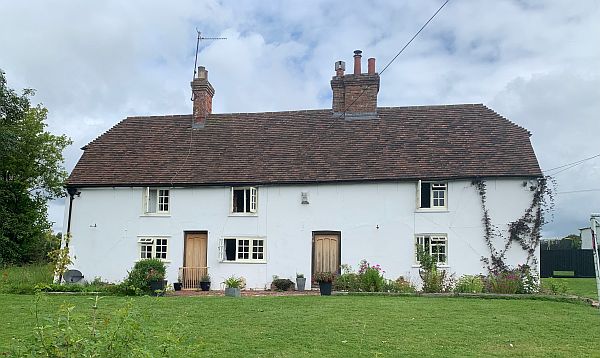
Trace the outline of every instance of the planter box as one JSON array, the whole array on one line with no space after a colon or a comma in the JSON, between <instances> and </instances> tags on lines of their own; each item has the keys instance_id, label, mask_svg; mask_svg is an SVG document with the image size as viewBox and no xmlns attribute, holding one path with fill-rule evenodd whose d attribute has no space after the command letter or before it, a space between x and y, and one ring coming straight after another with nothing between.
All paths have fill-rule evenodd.
<instances>
[{"instance_id":1,"label":"planter box","mask_svg":"<svg viewBox=\"0 0 600 358\"><path fill-rule=\"evenodd\" d=\"M241 292L240 288L225 288L225 296L234 297L241 297Z\"/></svg>"},{"instance_id":2,"label":"planter box","mask_svg":"<svg viewBox=\"0 0 600 358\"><path fill-rule=\"evenodd\" d=\"M306 278L296 278L297 284L297 291L305 291Z\"/></svg>"},{"instance_id":3,"label":"planter box","mask_svg":"<svg viewBox=\"0 0 600 358\"><path fill-rule=\"evenodd\" d=\"M199 286L202 291L209 291L210 289L211 282L209 281L207 282L200 282Z\"/></svg>"},{"instance_id":4,"label":"planter box","mask_svg":"<svg viewBox=\"0 0 600 358\"><path fill-rule=\"evenodd\" d=\"M322 296L326 296L331 295L332 289L332 283L330 282L319 282L319 284L320 292Z\"/></svg>"},{"instance_id":5,"label":"planter box","mask_svg":"<svg viewBox=\"0 0 600 358\"><path fill-rule=\"evenodd\" d=\"M164 294L165 287L167 283L166 279L161 281L156 281L150 282L150 287L153 296L163 296ZM156 291L158 290L163 291L158 293L157 293Z\"/></svg>"}]
</instances>

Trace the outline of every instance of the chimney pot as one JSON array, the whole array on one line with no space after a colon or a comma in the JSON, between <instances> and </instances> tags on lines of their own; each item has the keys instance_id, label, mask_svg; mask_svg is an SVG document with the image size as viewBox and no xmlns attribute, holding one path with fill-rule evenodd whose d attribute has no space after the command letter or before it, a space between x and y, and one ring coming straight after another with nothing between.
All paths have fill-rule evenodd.
<instances>
[{"instance_id":1,"label":"chimney pot","mask_svg":"<svg viewBox=\"0 0 600 358\"><path fill-rule=\"evenodd\" d=\"M345 66L345 62L343 61L337 61L335 64L335 66L336 76L340 77L344 76Z\"/></svg>"},{"instance_id":2,"label":"chimney pot","mask_svg":"<svg viewBox=\"0 0 600 358\"><path fill-rule=\"evenodd\" d=\"M368 74L371 75L375 74L375 58L369 58L368 61Z\"/></svg>"},{"instance_id":3,"label":"chimney pot","mask_svg":"<svg viewBox=\"0 0 600 358\"><path fill-rule=\"evenodd\" d=\"M206 70L204 66L199 66L198 69L198 77L199 79L203 79L207 80L208 78L208 71Z\"/></svg>"},{"instance_id":4,"label":"chimney pot","mask_svg":"<svg viewBox=\"0 0 600 358\"><path fill-rule=\"evenodd\" d=\"M361 55L362 51L360 50L355 50L354 53L354 75L360 75L361 73Z\"/></svg>"}]
</instances>

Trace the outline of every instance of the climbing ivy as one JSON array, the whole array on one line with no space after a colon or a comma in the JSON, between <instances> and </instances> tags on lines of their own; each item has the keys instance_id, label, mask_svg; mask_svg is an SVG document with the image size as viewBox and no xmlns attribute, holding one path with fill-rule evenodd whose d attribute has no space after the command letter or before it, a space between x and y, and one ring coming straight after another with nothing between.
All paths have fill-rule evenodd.
<instances>
[{"instance_id":1,"label":"climbing ivy","mask_svg":"<svg viewBox=\"0 0 600 358\"><path fill-rule=\"evenodd\" d=\"M528 181L524 181L523 187L529 186L529 190L533 192L532 200L529 206L520 218L508 224L508 237L498 227L493 225L487 205L487 193L485 180L479 178L472 181L479 194L482 210L482 222L484 226L484 239L490 253L490 257L481 257L482 261L490 272L501 272L509 269L505 262L506 254L514 242L527 253L526 265L537 266L536 250L540 243L541 229L546 222L546 214L552 212L554 208L554 193L555 181L549 176L537 178L536 183L530 185ZM494 246L494 238L501 238L504 243L503 247L499 249Z\"/></svg>"}]
</instances>

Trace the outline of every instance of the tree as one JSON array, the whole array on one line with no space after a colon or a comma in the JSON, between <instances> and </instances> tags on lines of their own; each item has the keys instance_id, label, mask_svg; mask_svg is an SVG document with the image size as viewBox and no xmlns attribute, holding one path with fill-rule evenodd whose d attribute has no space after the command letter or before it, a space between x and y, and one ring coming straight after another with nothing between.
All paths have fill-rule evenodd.
<instances>
[{"instance_id":1,"label":"tree","mask_svg":"<svg viewBox=\"0 0 600 358\"><path fill-rule=\"evenodd\" d=\"M28 88L20 95L7 86L4 72L0 70L0 264L17 264L38 261L45 258L55 239L50 231L51 225L47 217L47 202L52 199L64 196L63 184L67 176L63 163L63 151L72 141L64 135L57 136L45 131L47 111L42 105L31 106L30 99L35 92Z\"/></svg>"}]
</instances>

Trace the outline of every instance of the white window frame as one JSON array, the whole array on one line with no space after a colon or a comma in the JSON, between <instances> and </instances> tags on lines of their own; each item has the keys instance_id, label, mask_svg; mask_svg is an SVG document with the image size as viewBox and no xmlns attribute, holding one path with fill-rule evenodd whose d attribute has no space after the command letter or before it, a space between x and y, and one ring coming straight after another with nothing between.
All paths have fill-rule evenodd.
<instances>
[{"instance_id":1,"label":"white window frame","mask_svg":"<svg viewBox=\"0 0 600 358\"><path fill-rule=\"evenodd\" d=\"M225 263L267 263L267 241L265 237L224 237L220 239L219 246L219 261ZM225 240L235 240L235 260L226 260L225 255ZM248 249L249 257L248 259L242 259L238 258L240 242L240 241L247 240L249 241ZM254 247L254 240L262 240L262 249L263 259L253 259L252 256Z\"/></svg>"},{"instance_id":2,"label":"white window frame","mask_svg":"<svg viewBox=\"0 0 600 358\"><path fill-rule=\"evenodd\" d=\"M439 252L434 254L433 246L443 246L444 248L445 261L441 262L437 261L437 266L448 266L448 241L447 234L416 234L414 238L414 257L415 265L421 266L418 257L418 245L425 249L425 243L426 239L429 239L429 249L428 251L430 255L439 258ZM436 239L438 242L434 244L431 242Z\"/></svg>"},{"instance_id":3,"label":"white window frame","mask_svg":"<svg viewBox=\"0 0 600 358\"><path fill-rule=\"evenodd\" d=\"M448 206L448 182L438 181L425 181L419 180L417 184L416 206L418 211L434 211L447 210ZM422 184L424 183L430 184L430 188L429 193L430 207L421 207L422 189ZM437 199L438 203L440 199L444 201L444 205L434 205L434 203ZM434 192L443 193L443 198L438 197L436 199ZM436 186L437 190L434 190L434 186ZM441 191L440 188L444 188Z\"/></svg>"},{"instance_id":4,"label":"white window frame","mask_svg":"<svg viewBox=\"0 0 600 358\"><path fill-rule=\"evenodd\" d=\"M144 192L143 205L143 209L144 215L167 215L170 213L171 203L171 190L168 188L150 187L146 187ZM150 192L155 190L156 194L156 202L153 208L150 208ZM163 199L166 198L166 201ZM166 195L164 194L166 191Z\"/></svg>"},{"instance_id":5,"label":"white window frame","mask_svg":"<svg viewBox=\"0 0 600 358\"><path fill-rule=\"evenodd\" d=\"M257 187L248 186L244 187L231 187L230 204L230 215L256 215L257 211L257 194L258 192ZM243 211L234 211L234 191L239 191L237 190L241 190L244 192L244 196ZM250 205L249 206L249 211L246 211L246 205L249 201ZM249 193L249 198L247 194L247 193Z\"/></svg>"},{"instance_id":6,"label":"white window frame","mask_svg":"<svg viewBox=\"0 0 600 358\"><path fill-rule=\"evenodd\" d=\"M169 257L169 247L170 237L166 236L138 236L138 261L141 260L151 258L157 258L164 262L170 262ZM145 247L150 247L150 257L142 257L142 249ZM157 247L165 247L164 257L157 257ZM159 245L158 240L164 240L167 242L163 245Z\"/></svg>"}]
</instances>

